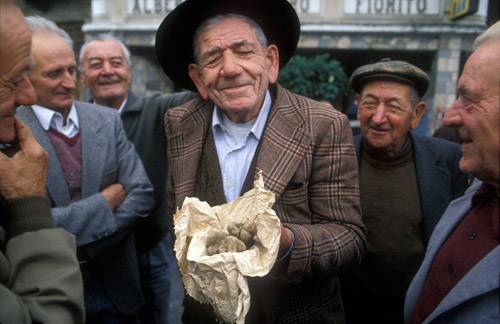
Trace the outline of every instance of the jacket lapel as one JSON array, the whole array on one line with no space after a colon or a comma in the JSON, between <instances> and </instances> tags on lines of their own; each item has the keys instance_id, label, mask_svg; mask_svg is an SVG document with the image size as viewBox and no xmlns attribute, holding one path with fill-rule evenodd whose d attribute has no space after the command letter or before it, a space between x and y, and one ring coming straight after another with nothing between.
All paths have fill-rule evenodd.
<instances>
[{"instance_id":1,"label":"jacket lapel","mask_svg":"<svg viewBox=\"0 0 500 324\"><path fill-rule=\"evenodd\" d=\"M500 273L499 269L500 251L500 246L498 246L488 254L469 271L455 286L441 302L431 315L426 319L425 323L430 323L438 316L451 309L457 307L465 301L471 300L484 294L499 288L499 277ZM493 268L497 271L492 271Z\"/></svg>"},{"instance_id":2,"label":"jacket lapel","mask_svg":"<svg viewBox=\"0 0 500 324\"><path fill-rule=\"evenodd\" d=\"M100 120L97 115L94 114L80 105L79 103L75 101L75 105L79 120L82 143L82 198L87 197L101 190L100 186L103 175L106 159L108 152L108 139L101 134L102 127L115 127L112 125L104 125L105 120ZM110 133L114 135L114 131Z\"/></svg>"},{"instance_id":3,"label":"jacket lapel","mask_svg":"<svg viewBox=\"0 0 500 324\"><path fill-rule=\"evenodd\" d=\"M39 143L49 154L49 164L47 174L47 191L51 199L55 204L57 206L67 206L70 202L70 196L69 191L62 167L60 163L56 152L46 132L42 127L31 107L22 106L17 111L17 115L23 119L30 127L36 139Z\"/></svg>"},{"instance_id":4,"label":"jacket lapel","mask_svg":"<svg viewBox=\"0 0 500 324\"><path fill-rule=\"evenodd\" d=\"M430 147L419 137L410 132L414 146L415 158L415 166L422 210L422 214L424 241L427 246L428 242L433 229L439 220L441 215L436 215L436 206L440 206L443 201L447 201L448 197L447 193L434 189L439 187L444 188L449 188L449 183L444 181L450 179L450 170L443 168L438 165L441 157L441 153Z\"/></svg>"},{"instance_id":5,"label":"jacket lapel","mask_svg":"<svg viewBox=\"0 0 500 324\"><path fill-rule=\"evenodd\" d=\"M172 168L179 171L172 175L174 178L174 183L179 184L183 196L193 196L196 182L197 171L203 148L207 127L211 127L208 123L213 112L214 104L208 101L190 113L185 115L179 124L179 128L184 131L180 132L168 137L169 165L172 165ZM182 205L182 202L177 202L178 204Z\"/></svg>"},{"instance_id":6,"label":"jacket lapel","mask_svg":"<svg viewBox=\"0 0 500 324\"><path fill-rule=\"evenodd\" d=\"M266 190L274 192L277 200L291 179L302 160L306 150L311 140L310 136L304 131L305 118L302 113L292 101L286 90L278 86L276 98L273 102L265 131L261 140L263 141L260 147L255 176L261 169Z\"/></svg>"}]
</instances>

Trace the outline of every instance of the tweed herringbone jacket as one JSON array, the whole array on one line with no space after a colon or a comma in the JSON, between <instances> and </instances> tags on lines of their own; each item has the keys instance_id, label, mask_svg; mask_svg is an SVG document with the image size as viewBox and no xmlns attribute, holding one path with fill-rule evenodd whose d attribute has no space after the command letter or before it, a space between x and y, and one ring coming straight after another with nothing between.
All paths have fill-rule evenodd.
<instances>
[{"instance_id":1,"label":"tweed herringbone jacket","mask_svg":"<svg viewBox=\"0 0 500 324\"><path fill-rule=\"evenodd\" d=\"M265 187L274 193L276 201L273 208L284 225L293 231L295 239L288 264L275 265L275 269L265 277L249 281L251 291L257 292L251 296L251 304L258 303L261 315L257 316L262 323L344 323L344 318L338 286L337 275L349 266L359 263L365 250L365 230L361 220L357 163L350 126L346 116L318 102L292 93L277 85L271 88L273 102L263 136L257 161L256 172L262 170ZM168 151L169 175L167 183L167 199L169 215L182 206L184 198L194 194L198 167L207 129L214 107L213 102L197 99L168 111L165 120Z\"/></svg>"}]
</instances>

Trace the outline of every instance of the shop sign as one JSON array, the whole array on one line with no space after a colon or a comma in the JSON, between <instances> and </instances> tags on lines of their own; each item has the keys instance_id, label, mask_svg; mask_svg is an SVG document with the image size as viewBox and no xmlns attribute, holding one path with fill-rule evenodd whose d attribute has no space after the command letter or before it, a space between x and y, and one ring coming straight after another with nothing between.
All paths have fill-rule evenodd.
<instances>
[{"instance_id":1,"label":"shop sign","mask_svg":"<svg viewBox=\"0 0 500 324\"><path fill-rule=\"evenodd\" d=\"M450 14L449 16L451 20L457 19L466 15L471 14L477 12L479 0L452 0L450 4Z\"/></svg>"},{"instance_id":2,"label":"shop sign","mask_svg":"<svg viewBox=\"0 0 500 324\"><path fill-rule=\"evenodd\" d=\"M166 15L184 0L127 0L127 14L135 16L160 15ZM321 3L326 0L288 0L290 2L299 14L320 13Z\"/></svg>"},{"instance_id":3,"label":"shop sign","mask_svg":"<svg viewBox=\"0 0 500 324\"><path fill-rule=\"evenodd\" d=\"M399 16L422 15L436 15L440 14L440 0L344 0L344 14L363 15L369 15L373 18L380 16L386 17L389 16Z\"/></svg>"}]
</instances>

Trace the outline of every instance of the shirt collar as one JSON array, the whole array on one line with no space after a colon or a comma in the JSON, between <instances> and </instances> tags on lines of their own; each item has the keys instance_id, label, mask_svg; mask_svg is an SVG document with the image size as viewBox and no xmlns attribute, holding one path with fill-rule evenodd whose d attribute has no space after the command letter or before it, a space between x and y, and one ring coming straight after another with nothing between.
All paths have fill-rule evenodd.
<instances>
[{"instance_id":1,"label":"shirt collar","mask_svg":"<svg viewBox=\"0 0 500 324\"><path fill-rule=\"evenodd\" d=\"M500 220L498 216L498 211L499 205L498 197L495 189L492 185L483 182L473 195L471 201L472 207L476 207L478 205L483 202L487 204L491 204L492 220L492 229L494 237L497 238L499 237L500 227Z\"/></svg>"},{"instance_id":2,"label":"shirt collar","mask_svg":"<svg viewBox=\"0 0 500 324\"><path fill-rule=\"evenodd\" d=\"M495 188L491 185L487 183L483 182L473 195L471 199L473 207L474 206L476 205L483 200L491 200L498 199Z\"/></svg>"},{"instance_id":3,"label":"shirt collar","mask_svg":"<svg viewBox=\"0 0 500 324\"><path fill-rule=\"evenodd\" d=\"M53 122L53 119L58 118L62 121L63 117L61 113L55 111L38 105L34 105L32 106L34 114L35 114L44 130L48 130ZM74 124L77 129L80 129L79 124L78 115L74 103L73 103L70 109L68 116L68 122Z\"/></svg>"},{"instance_id":4,"label":"shirt collar","mask_svg":"<svg viewBox=\"0 0 500 324\"><path fill-rule=\"evenodd\" d=\"M122 103L118 110L119 115L120 114L122 113L125 106L128 100L128 95ZM93 100L93 104L98 105L95 100ZM101 106L103 106L102 104Z\"/></svg>"},{"instance_id":5,"label":"shirt collar","mask_svg":"<svg viewBox=\"0 0 500 324\"><path fill-rule=\"evenodd\" d=\"M271 104L271 98L269 90L267 90L264 102L255 123L250 131L255 136L258 141L262 135L268 115L270 110ZM222 115L223 111L216 104L215 107L212 118L212 128L219 126L219 127L223 125L222 120Z\"/></svg>"},{"instance_id":6,"label":"shirt collar","mask_svg":"<svg viewBox=\"0 0 500 324\"><path fill-rule=\"evenodd\" d=\"M122 103L122 104L118 110L119 114L121 114L122 113L125 106L128 100L128 95L123 102Z\"/></svg>"}]
</instances>

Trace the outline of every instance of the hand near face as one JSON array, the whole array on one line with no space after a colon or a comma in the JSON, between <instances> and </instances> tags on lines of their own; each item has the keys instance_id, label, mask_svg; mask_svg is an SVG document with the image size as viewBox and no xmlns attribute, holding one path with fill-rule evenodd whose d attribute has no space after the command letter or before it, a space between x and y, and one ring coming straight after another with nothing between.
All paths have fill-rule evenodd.
<instances>
[{"instance_id":1,"label":"hand near face","mask_svg":"<svg viewBox=\"0 0 500 324\"><path fill-rule=\"evenodd\" d=\"M15 128L17 136L15 141L12 146L4 149L0 153L0 195L6 200L31 195L46 195L46 184L48 163L49 159L48 154L36 140L28 126L16 116Z\"/></svg>"}]
</instances>

